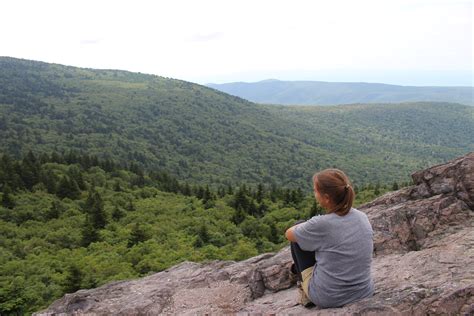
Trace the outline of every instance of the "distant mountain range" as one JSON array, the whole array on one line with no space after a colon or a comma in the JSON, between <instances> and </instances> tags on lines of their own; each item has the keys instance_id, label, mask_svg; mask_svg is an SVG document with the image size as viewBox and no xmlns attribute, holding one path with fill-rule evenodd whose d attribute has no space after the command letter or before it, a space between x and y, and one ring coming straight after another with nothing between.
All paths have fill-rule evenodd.
<instances>
[{"instance_id":1,"label":"distant mountain range","mask_svg":"<svg viewBox=\"0 0 474 316\"><path fill-rule=\"evenodd\" d=\"M128 163L133 161L148 169L164 169L180 179L212 185L222 183L261 183L310 188L310 177L316 170L336 166L348 172L351 178L358 183L388 183L407 180L410 171L448 160L474 150L474 107L450 103L418 103L334 106L322 107L294 107L256 104L207 87L183 81L125 71L86 69L11 58L0 57L0 151L17 156L28 151L43 152L75 150Z\"/></svg>"},{"instance_id":2,"label":"distant mountain range","mask_svg":"<svg viewBox=\"0 0 474 316\"><path fill-rule=\"evenodd\" d=\"M454 102L474 106L474 87L427 87L403 86L375 83L365 83L349 82L345 83L314 81L282 81L271 79L253 83L239 82L220 84L208 84L208 86L226 93L240 97L253 102L268 104L297 105L331 105L361 103L392 103L425 101L444 102Z\"/></svg>"}]
</instances>

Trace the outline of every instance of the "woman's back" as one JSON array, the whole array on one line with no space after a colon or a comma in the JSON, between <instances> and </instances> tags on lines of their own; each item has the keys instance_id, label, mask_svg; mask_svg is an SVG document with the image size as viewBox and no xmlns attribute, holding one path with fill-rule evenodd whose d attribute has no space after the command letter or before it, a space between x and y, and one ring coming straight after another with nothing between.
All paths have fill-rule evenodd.
<instances>
[{"instance_id":1,"label":"woman's back","mask_svg":"<svg viewBox=\"0 0 474 316\"><path fill-rule=\"evenodd\" d=\"M374 288L370 270L373 250L373 232L367 217L364 213L352 208L344 217L333 213L314 217L306 222L296 226L294 231L297 244L305 251L315 251L316 266L309 287L309 296L314 303L322 307L334 307L341 306L356 300L372 295Z\"/></svg>"}]
</instances>

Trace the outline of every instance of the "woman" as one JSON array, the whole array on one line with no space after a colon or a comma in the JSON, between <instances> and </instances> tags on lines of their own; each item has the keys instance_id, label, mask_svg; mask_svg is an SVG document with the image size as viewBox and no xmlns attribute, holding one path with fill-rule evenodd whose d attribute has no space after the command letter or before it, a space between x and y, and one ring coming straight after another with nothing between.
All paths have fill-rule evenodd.
<instances>
[{"instance_id":1,"label":"woman","mask_svg":"<svg viewBox=\"0 0 474 316\"><path fill-rule=\"evenodd\" d=\"M373 247L373 231L366 215L362 212L352 207L355 194L348 178L340 169L327 169L313 175L313 184L315 197L318 202L326 211L325 215L315 216L305 222L295 225L286 231L285 236L291 243L291 250L294 262L294 271L302 281L303 298L299 301L306 306L309 299L313 303L323 308L338 307L372 295L374 290L371 274L371 266Z\"/></svg>"}]
</instances>

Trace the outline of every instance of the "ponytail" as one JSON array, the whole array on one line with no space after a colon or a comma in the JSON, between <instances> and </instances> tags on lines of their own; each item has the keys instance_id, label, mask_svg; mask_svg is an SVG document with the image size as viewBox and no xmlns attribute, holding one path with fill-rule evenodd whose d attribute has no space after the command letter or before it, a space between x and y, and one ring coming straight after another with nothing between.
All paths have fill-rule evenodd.
<instances>
[{"instance_id":1,"label":"ponytail","mask_svg":"<svg viewBox=\"0 0 474 316\"><path fill-rule=\"evenodd\" d=\"M338 169L326 169L313 175L313 181L314 189L319 191L319 193L328 195L333 204L333 208L327 212L330 213L335 213L340 216L344 216L349 212L352 207L355 196L355 193L349 179L344 172Z\"/></svg>"}]
</instances>

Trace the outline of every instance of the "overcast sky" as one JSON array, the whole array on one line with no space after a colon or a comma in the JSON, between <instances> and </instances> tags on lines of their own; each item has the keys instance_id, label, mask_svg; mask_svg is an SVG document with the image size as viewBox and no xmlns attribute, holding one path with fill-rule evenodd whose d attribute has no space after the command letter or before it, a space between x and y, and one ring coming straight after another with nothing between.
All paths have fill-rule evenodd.
<instances>
[{"instance_id":1,"label":"overcast sky","mask_svg":"<svg viewBox=\"0 0 474 316\"><path fill-rule=\"evenodd\" d=\"M149 73L201 83L240 81L257 81L270 78L286 80L356 81L377 82L411 85L473 85L473 32L472 28L473 8L472 1L438 0L318 1L209 0L129 1L74 0L48 1L0 0L0 55L85 67L119 69Z\"/></svg>"}]
</instances>

